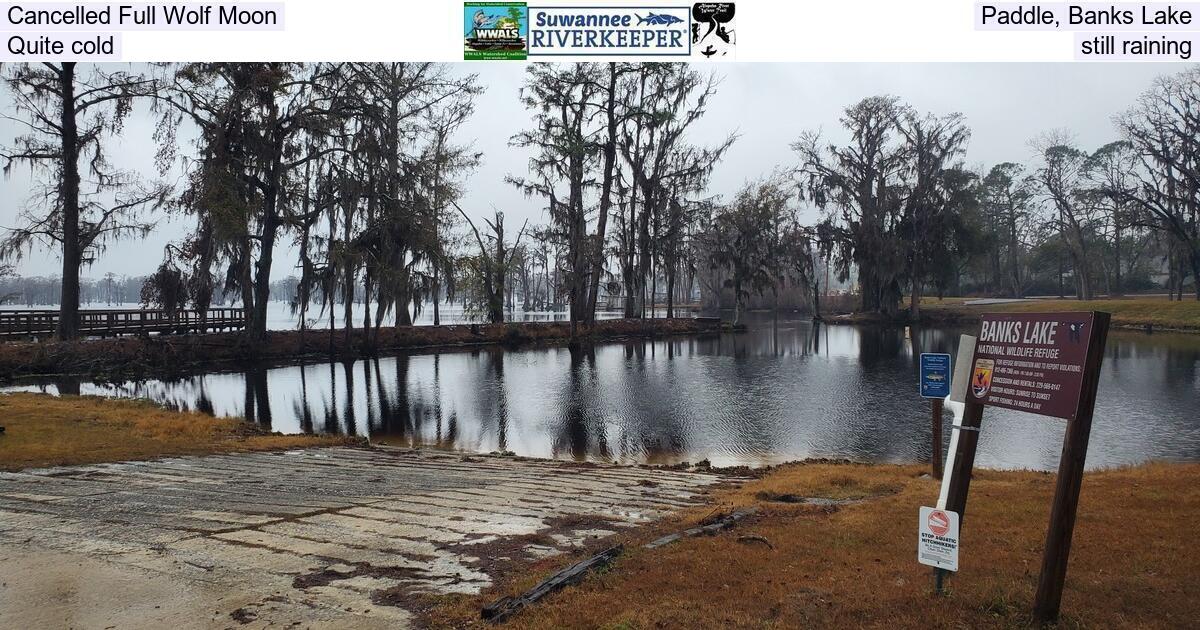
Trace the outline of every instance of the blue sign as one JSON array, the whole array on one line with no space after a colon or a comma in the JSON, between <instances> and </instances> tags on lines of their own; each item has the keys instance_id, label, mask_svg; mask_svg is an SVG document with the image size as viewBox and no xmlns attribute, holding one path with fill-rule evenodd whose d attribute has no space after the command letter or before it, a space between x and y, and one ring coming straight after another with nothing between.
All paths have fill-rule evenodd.
<instances>
[{"instance_id":1,"label":"blue sign","mask_svg":"<svg viewBox=\"0 0 1200 630\"><path fill-rule=\"evenodd\" d=\"M921 353L920 358L920 393L923 398L944 398L950 394L951 358L949 354L937 353Z\"/></svg>"}]
</instances>

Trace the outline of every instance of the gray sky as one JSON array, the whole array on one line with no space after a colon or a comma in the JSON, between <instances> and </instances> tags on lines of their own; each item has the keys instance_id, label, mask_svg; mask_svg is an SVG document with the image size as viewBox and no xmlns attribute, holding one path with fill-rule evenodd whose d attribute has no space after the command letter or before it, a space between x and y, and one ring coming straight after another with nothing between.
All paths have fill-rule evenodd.
<instances>
[{"instance_id":1,"label":"gray sky","mask_svg":"<svg viewBox=\"0 0 1200 630\"><path fill-rule=\"evenodd\" d=\"M843 108L868 95L894 94L921 111L962 112L973 132L966 158L968 165L988 167L1002 161L1030 162L1029 140L1042 132L1063 127L1074 133L1082 148L1093 150L1117 137L1110 117L1129 107L1155 76L1182 71L1184 64L1105 64L1097 63L1041 64L863 64L743 63L700 67L723 78L706 117L694 125L693 143L715 143L734 130L741 136L713 173L709 194L731 195L743 182L797 162L788 145L807 129L821 129L830 140L844 140L837 121ZM510 63L455 64L455 72L478 72L487 92L478 99L475 117L460 129L458 142L472 142L484 155L484 163L469 179L462 207L475 216L489 214L493 205L505 212L509 225L547 220L538 199L528 199L503 181L506 174L524 174L529 155L507 144L511 133L528 125L529 114L516 99L525 65ZM110 271L122 276L151 273L160 261L165 243L182 238L192 226L190 218L161 215L155 232L147 239L113 244L84 275L98 278ZM155 178L153 123L147 111L139 108L128 123L122 138L109 149L110 160L117 166ZM14 225L18 209L29 196L31 182L27 169L19 168L0 182L0 228ZM24 275L49 275L61 270L56 253L36 250L17 267ZM273 277L281 278L294 273L295 253L289 247L277 249ZM0 119L0 143L8 145L20 127ZM0 91L0 111L12 114L13 95ZM181 134L182 152L191 152L190 135ZM176 182L181 175L178 169L166 179Z\"/></svg>"}]
</instances>

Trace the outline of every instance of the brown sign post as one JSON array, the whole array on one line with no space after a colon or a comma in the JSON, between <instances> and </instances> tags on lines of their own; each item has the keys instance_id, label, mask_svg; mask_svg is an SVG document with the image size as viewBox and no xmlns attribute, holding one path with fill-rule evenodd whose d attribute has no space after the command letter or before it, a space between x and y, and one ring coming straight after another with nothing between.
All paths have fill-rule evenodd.
<instances>
[{"instance_id":1,"label":"brown sign post","mask_svg":"<svg viewBox=\"0 0 1200 630\"><path fill-rule=\"evenodd\" d=\"M964 512L983 406L996 406L1064 419L1068 421L1034 608L1034 618L1039 624L1055 621L1058 616L1078 503L1100 371L1111 315L1101 312L1076 313L983 314L980 332L972 360L963 426L969 432L961 435L947 498L947 509Z\"/></svg>"}]
</instances>

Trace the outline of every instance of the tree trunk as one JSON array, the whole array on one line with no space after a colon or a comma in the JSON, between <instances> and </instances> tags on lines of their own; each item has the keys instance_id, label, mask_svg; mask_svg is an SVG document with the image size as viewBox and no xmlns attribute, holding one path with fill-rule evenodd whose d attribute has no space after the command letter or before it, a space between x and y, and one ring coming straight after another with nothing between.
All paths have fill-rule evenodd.
<instances>
[{"instance_id":1,"label":"tree trunk","mask_svg":"<svg viewBox=\"0 0 1200 630\"><path fill-rule=\"evenodd\" d=\"M363 328L365 337L364 342L369 345L373 344L372 337L372 326L370 302L373 280L372 267L367 263L364 270L364 281Z\"/></svg>"},{"instance_id":2,"label":"tree trunk","mask_svg":"<svg viewBox=\"0 0 1200 630\"><path fill-rule=\"evenodd\" d=\"M440 325L440 311L439 307L440 303L439 265L435 264L433 272L432 285L433 309L433 325L437 326Z\"/></svg>"},{"instance_id":3,"label":"tree trunk","mask_svg":"<svg viewBox=\"0 0 1200 630\"><path fill-rule=\"evenodd\" d=\"M278 226L273 211L266 218L263 225L262 245L259 259L256 265L256 275L254 285L254 298L253 313L251 320L252 339L257 342L265 340L267 331L267 314L269 299L270 277L273 255L273 249L277 233Z\"/></svg>"},{"instance_id":4,"label":"tree trunk","mask_svg":"<svg viewBox=\"0 0 1200 630\"><path fill-rule=\"evenodd\" d=\"M1061 252L1058 257L1058 272L1059 286L1058 297L1061 299L1065 297L1064 268Z\"/></svg>"},{"instance_id":5,"label":"tree trunk","mask_svg":"<svg viewBox=\"0 0 1200 630\"><path fill-rule=\"evenodd\" d=\"M64 62L58 74L62 108L60 124L61 128L62 174L60 196L62 206L63 238L62 282L60 300L60 311L56 334L58 340L73 340L79 337L80 268L82 263L82 243L80 239L79 224L80 217L79 196L80 178L78 165L79 143L75 109L75 62Z\"/></svg>"},{"instance_id":6,"label":"tree trunk","mask_svg":"<svg viewBox=\"0 0 1200 630\"><path fill-rule=\"evenodd\" d=\"M1195 295L1195 300L1200 301L1200 248L1193 246L1191 250L1190 257L1193 275ZM1182 301L1182 295L1184 279L1181 274L1180 287L1180 298Z\"/></svg>"},{"instance_id":7,"label":"tree trunk","mask_svg":"<svg viewBox=\"0 0 1200 630\"><path fill-rule=\"evenodd\" d=\"M675 265L667 265L667 276L666 280L667 284L666 290L667 294L666 315L668 319L675 317L674 308L675 282Z\"/></svg>"},{"instance_id":8,"label":"tree trunk","mask_svg":"<svg viewBox=\"0 0 1200 630\"><path fill-rule=\"evenodd\" d=\"M923 289L922 283L917 280L913 280L912 289L910 297L909 317L912 322L919 320L920 310L920 302Z\"/></svg>"},{"instance_id":9,"label":"tree trunk","mask_svg":"<svg viewBox=\"0 0 1200 630\"><path fill-rule=\"evenodd\" d=\"M611 205L616 149L617 123L615 109L615 97L617 73L615 64L610 63L606 109L607 137L603 149L602 183L594 247L592 254L591 278L585 314L585 320L589 325L595 321L599 286L602 281L604 257L604 247L607 218Z\"/></svg>"},{"instance_id":10,"label":"tree trunk","mask_svg":"<svg viewBox=\"0 0 1200 630\"><path fill-rule=\"evenodd\" d=\"M1113 285L1110 289L1110 296L1119 296L1124 294L1121 270L1121 250L1122 230L1119 222L1115 227L1114 251L1115 265L1114 278Z\"/></svg>"}]
</instances>

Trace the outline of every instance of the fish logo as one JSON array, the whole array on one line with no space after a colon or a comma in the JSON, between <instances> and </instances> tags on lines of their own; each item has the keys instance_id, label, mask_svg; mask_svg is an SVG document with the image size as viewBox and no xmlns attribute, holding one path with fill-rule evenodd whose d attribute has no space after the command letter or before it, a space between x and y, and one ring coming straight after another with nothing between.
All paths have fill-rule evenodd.
<instances>
[{"instance_id":1,"label":"fish logo","mask_svg":"<svg viewBox=\"0 0 1200 630\"><path fill-rule=\"evenodd\" d=\"M990 390L995 362L991 359L976 359L971 379L971 387L972 393L975 398L984 398Z\"/></svg>"},{"instance_id":2,"label":"fish logo","mask_svg":"<svg viewBox=\"0 0 1200 630\"><path fill-rule=\"evenodd\" d=\"M645 17L635 13L635 15L638 19L638 25L654 25L665 26L684 22L681 18L671 15L650 13Z\"/></svg>"}]
</instances>

